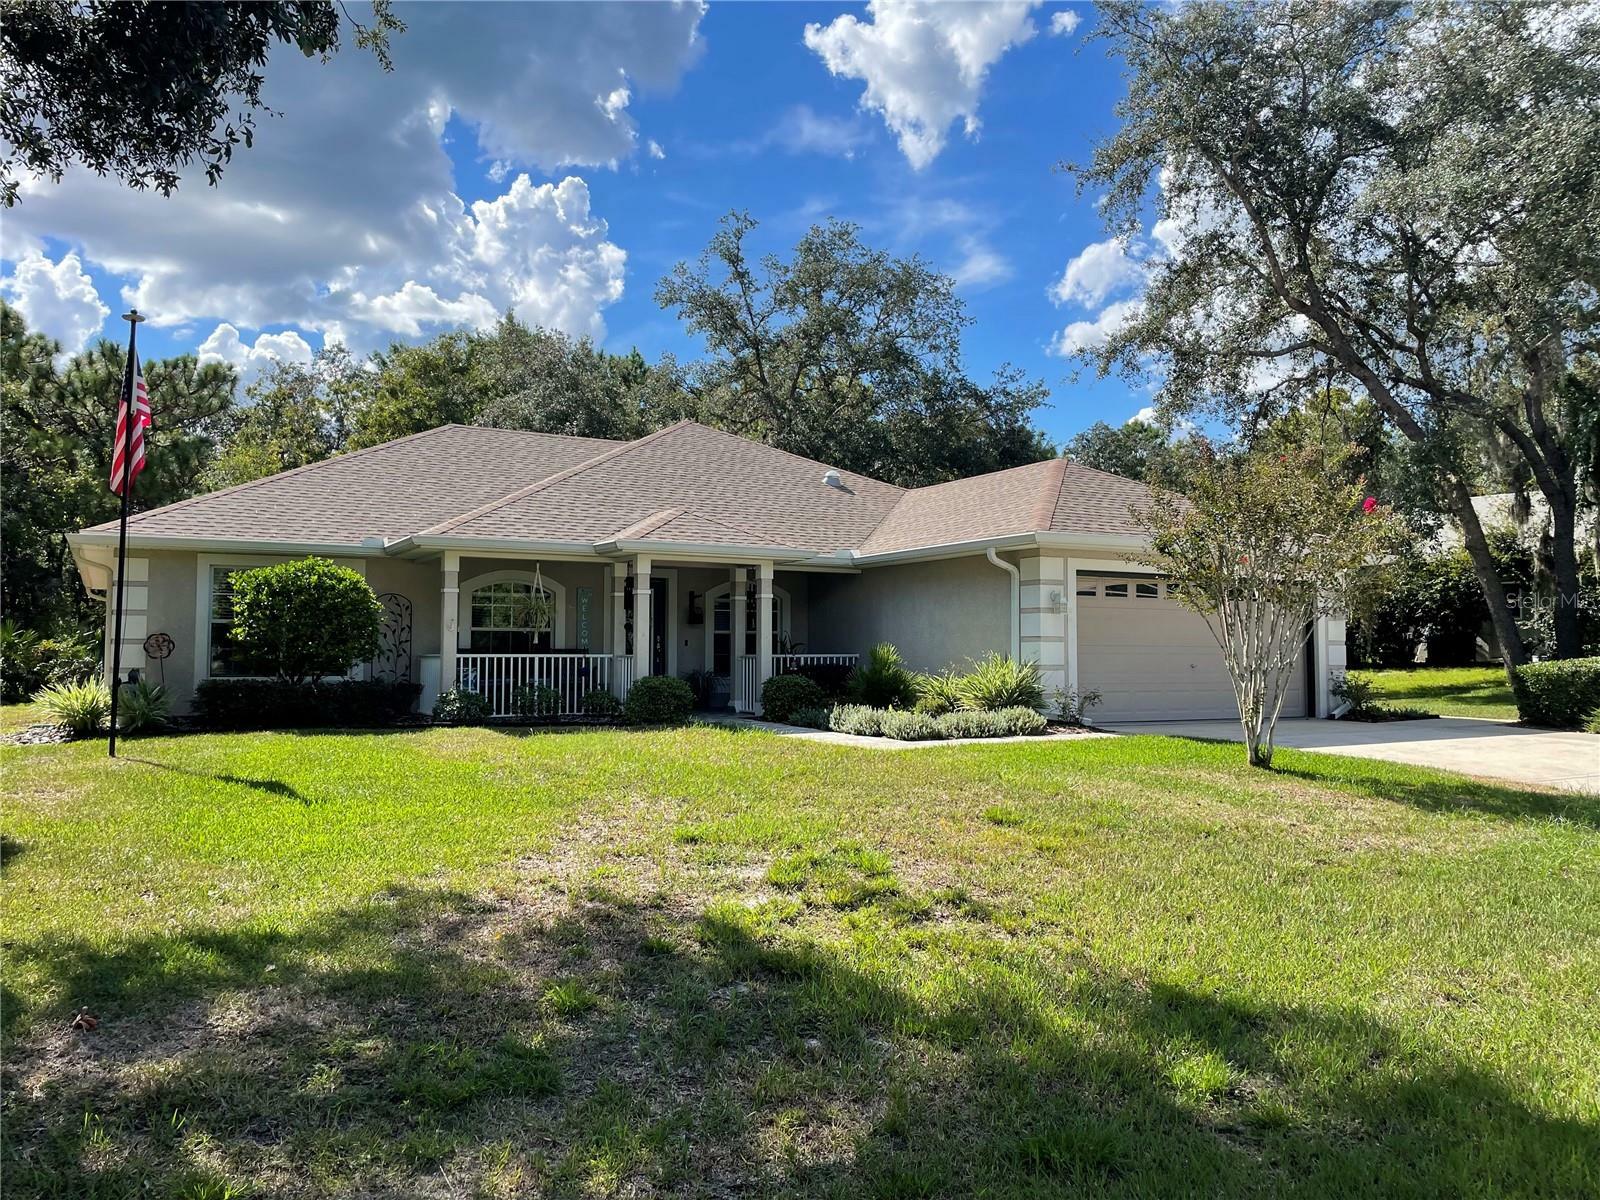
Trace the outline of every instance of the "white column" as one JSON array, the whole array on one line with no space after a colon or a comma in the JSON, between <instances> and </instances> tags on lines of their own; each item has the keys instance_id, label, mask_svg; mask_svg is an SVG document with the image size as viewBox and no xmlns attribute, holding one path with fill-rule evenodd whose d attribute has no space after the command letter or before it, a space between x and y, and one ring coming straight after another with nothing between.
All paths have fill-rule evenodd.
<instances>
[{"instance_id":1,"label":"white column","mask_svg":"<svg viewBox=\"0 0 1600 1200\"><path fill-rule=\"evenodd\" d=\"M746 637L748 618L748 567L734 566L730 574L730 647L731 687L735 710L739 712L754 711L754 697L745 696L745 676L742 664L746 655Z\"/></svg>"},{"instance_id":2,"label":"white column","mask_svg":"<svg viewBox=\"0 0 1600 1200\"><path fill-rule=\"evenodd\" d=\"M651 557L645 553L635 556L633 599L635 681L650 676L652 667L652 599L650 573L651 567Z\"/></svg>"},{"instance_id":3,"label":"white column","mask_svg":"<svg viewBox=\"0 0 1600 1200\"><path fill-rule=\"evenodd\" d=\"M442 556L441 571L440 690L454 689L457 681L457 662L459 601L459 552L447 551Z\"/></svg>"},{"instance_id":4,"label":"white column","mask_svg":"<svg viewBox=\"0 0 1600 1200\"><path fill-rule=\"evenodd\" d=\"M759 687L772 675L774 631L773 624L773 564L769 561L757 563L757 686L756 707L759 712Z\"/></svg>"},{"instance_id":5,"label":"white column","mask_svg":"<svg viewBox=\"0 0 1600 1200\"><path fill-rule=\"evenodd\" d=\"M609 651L611 655L610 677L613 691L620 699L625 698L626 688L626 615L625 608L628 567L626 562L617 561L610 564L611 589Z\"/></svg>"},{"instance_id":6,"label":"white column","mask_svg":"<svg viewBox=\"0 0 1600 1200\"><path fill-rule=\"evenodd\" d=\"M1075 693L1079 691L1078 652L1078 621L1079 607L1077 593L1077 566L1070 557L1066 562L1064 600L1066 608L1065 648L1067 688Z\"/></svg>"}]
</instances>

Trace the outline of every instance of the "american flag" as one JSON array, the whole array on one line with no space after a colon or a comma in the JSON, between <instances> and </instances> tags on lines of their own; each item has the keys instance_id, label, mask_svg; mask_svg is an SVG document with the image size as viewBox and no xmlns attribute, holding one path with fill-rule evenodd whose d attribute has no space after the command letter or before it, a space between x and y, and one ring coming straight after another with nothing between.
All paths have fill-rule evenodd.
<instances>
[{"instance_id":1,"label":"american flag","mask_svg":"<svg viewBox=\"0 0 1600 1200\"><path fill-rule=\"evenodd\" d=\"M110 490L119 496L123 494L124 459L125 451L131 451L130 487L145 466L146 458L146 435L152 424L148 393L137 356L132 363L135 420L130 443L126 424L128 417L126 394L118 407L112 465L109 482Z\"/></svg>"}]
</instances>

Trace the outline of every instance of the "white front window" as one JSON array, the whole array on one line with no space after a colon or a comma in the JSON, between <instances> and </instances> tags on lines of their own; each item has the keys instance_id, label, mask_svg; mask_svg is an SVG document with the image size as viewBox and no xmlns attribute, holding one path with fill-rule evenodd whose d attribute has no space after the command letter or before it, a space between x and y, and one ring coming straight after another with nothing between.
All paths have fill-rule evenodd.
<instances>
[{"instance_id":1,"label":"white front window","mask_svg":"<svg viewBox=\"0 0 1600 1200\"><path fill-rule=\"evenodd\" d=\"M469 634L469 650L478 653L529 653L552 650L552 631L555 597L547 588L536 592L533 583L515 580L501 580L475 588L471 594Z\"/></svg>"}]
</instances>

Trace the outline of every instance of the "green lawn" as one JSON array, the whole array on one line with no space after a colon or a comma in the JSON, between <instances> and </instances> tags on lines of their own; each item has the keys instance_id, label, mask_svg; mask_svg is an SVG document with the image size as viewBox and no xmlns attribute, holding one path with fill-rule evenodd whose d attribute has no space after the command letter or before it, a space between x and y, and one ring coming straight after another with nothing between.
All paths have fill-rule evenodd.
<instances>
[{"instance_id":1,"label":"green lawn","mask_svg":"<svg viewBox=\"0 0 1600 1200\"><path fill-rule=\"evenodd\" d=\"M137 741L112 765L101 743L4 749L4 1174L6 1197L455 1195L1188 1196L1586 1196L1600 1195L1600 803L1573 796L1533 794L1388 764L1281 751L1276 773L1249 771L1237 746L1148 737L873 752L719 729L523 735L489 730L205 736ZM99 1020L90 1033L68 1027L81 1007Z\"/></svg>"},{"instance_id":2,"label":"green lawn","mask_svg":"<svg viewBox=\"0 0 1600 1200\"><path fill-rule=\"evenodd\" d=\"M1461 716L1516 720L1518 713L1505 672L1500 667L1418 668L1360 671L1360 675L1374 681L1380 701L1391 705L1413 707L1442 716Z\"/></svg>"}]
</instances>

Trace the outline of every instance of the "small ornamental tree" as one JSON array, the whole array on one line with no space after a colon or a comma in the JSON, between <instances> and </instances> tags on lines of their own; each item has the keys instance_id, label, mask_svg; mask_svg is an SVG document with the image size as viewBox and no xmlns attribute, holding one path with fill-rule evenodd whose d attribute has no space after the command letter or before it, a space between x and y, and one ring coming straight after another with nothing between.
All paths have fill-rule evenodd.
<instances>
[{"instance_id":1,"label":"small ornamental tree","mask_svg":"<svg viewBox=\"0 0 1600 1200\"><path fill-rule=\"evenodd\" d=\"M1186 498L1164 490L1133 517L1149 531L1152 551L1142 559L1178 584L1178 599L1205 619L1223 654L1234 690L1251 765L1271 766L1275 726L1316 616L1351 613L1376 586L1385 562L1398 546L1403 529L1392 511L1366 494L1365 482L1344 470L1348 452L1329 453L1320 448L1224 454L1205 448L1189 473Z\"/></svg>"},{"instance_id":2,"label":"small ornamental tree","mask_svg":"<svg viewBox=\"0 0 1600 1200\"><path fill-rule=\"evenodd\" d=\"M361 574L318 557L242 571L233 577L233 635L252 659L261 662L286 682L302 683L328 675L343 675L357 662L372 658L379 651L381 605Z\"/></svg>"}]
</instances>

